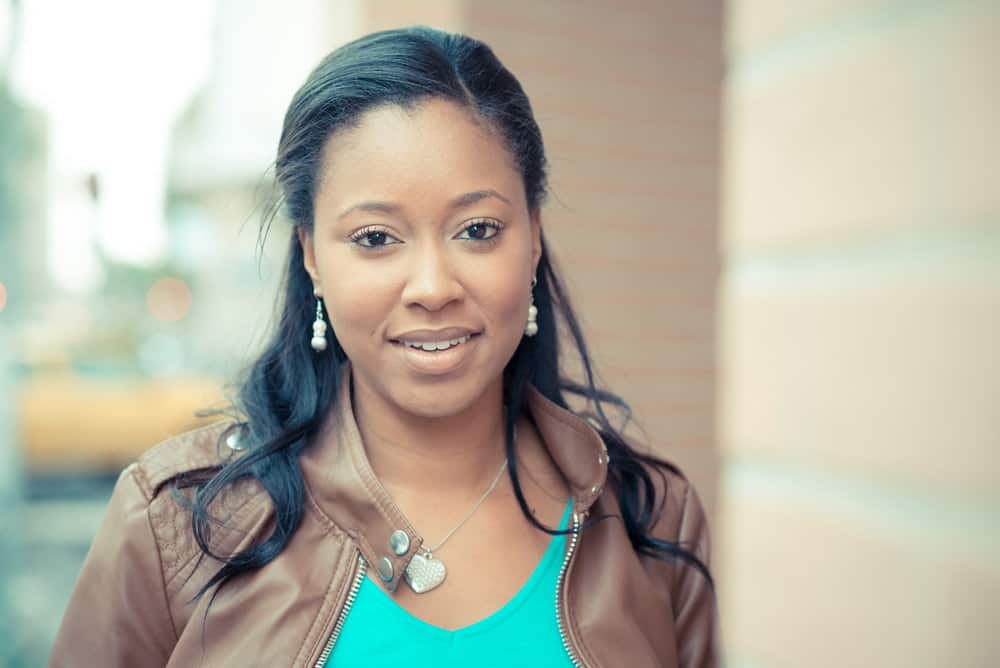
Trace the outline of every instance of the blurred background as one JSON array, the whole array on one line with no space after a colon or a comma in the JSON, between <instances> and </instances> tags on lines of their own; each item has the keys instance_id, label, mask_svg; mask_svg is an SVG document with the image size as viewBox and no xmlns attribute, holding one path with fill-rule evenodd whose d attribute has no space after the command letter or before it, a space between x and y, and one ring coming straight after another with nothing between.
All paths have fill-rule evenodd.
<instances>
[{"instance_id":1,"label":"blurred background","mask_svg":"<svg viewBox=\"0 0 1000 668\"><path fill-rule=\"evenodd\" d=\"M312 67L335 46L373 30L419 23L469 33L490 44L530 95L549 150L553 195L543 217L551 247L569 283L604 381L631 403L646 440L688 473L710 513L725 665L743 668L822 666L1000 666L1000 350L1000 3L995 0L558 0L396 0L177 0L172 2L0 0L0 666L43 666L65 603L120 469L159 440L197 425L194 410L223 404L222 384L255 352L268 325L288 228L279 220L266 240L257 235L284 109Z\"/></svg>"}]
</instances>

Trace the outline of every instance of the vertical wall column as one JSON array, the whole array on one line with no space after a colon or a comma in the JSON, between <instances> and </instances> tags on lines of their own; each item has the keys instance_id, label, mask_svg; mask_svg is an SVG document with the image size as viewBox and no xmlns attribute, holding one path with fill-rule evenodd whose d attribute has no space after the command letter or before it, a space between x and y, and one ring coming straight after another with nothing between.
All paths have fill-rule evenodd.
<instances>
[{"instance_id":1,"label":"vertical wall column","mask_svg":"<svg viewBox=\"0 0 1000 668\"><path fill-rule=\"evenodd\" d=\"M1000 5L989 0L772 2L736 0L729 6L724 161L724 263L720 339L720 421L724 455L720 542L723 618L730 666L986 666L1000 663L1000 456L1000 183Z\"/></svg>"}]
</instances>

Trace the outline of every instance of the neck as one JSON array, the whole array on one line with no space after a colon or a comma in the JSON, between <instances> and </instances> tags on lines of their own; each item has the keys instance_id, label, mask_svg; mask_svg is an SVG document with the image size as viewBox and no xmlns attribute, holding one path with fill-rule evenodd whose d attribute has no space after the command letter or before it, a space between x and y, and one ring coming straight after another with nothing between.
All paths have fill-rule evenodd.
<instances>
[{"instance_id":1,"label":"neck","mask_svg":"<svg viewBox=\"0 0 1000 668\"><path fill-rule=\"evenodd\" d=\"M406 413L387 401L364 383L352 382L354 415L372 468L382 485L396 498L413 495L442 499L478 496L492 482L504 460L504 419L501 378L462 411L448 416L428 417Z\"/></svg>"}]
</instances>

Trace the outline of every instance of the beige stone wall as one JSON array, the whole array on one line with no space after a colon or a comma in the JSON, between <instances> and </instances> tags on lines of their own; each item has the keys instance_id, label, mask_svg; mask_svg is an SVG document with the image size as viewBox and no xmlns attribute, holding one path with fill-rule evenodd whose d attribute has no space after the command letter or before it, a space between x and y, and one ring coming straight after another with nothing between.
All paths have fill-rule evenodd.
<instances>
[{"instance_id":1,"label":"beige stone wall","mask_svg":"<svg viewBox=\"0 0 1000 668\"><path fill-rule=\"evenodd\" d=\"M726 641L730 666L1000 666L1000 465L997 450L1000 440L1000 211L1000 4L990 1L906 1L813 0L797 2L733 0L727 18L728 67L724 117L723 246L719 350L721 439L724 459L717 550Z\"/></svg>"},{"instance_id":2,"label":"beige stone wall","mask_svg":"<svg viewBox=\"0 0 1000 668\"><path fill-rule=\"evenodd\" d=\"M487 42L525 87L543 132L551 166L551 198L542 216L552 252L566 280L603 380L630 403L645 432L629 431L678 463L691 476L710 510L714 505L717 470L715 451L715 289L717 278L718 136L722 70L722 9L720 1L536 2L527 0L485 1L480 0L409 3L397 0L366 3L370 30L419 23L468 33Z\"/></svg>"}]
</instances>

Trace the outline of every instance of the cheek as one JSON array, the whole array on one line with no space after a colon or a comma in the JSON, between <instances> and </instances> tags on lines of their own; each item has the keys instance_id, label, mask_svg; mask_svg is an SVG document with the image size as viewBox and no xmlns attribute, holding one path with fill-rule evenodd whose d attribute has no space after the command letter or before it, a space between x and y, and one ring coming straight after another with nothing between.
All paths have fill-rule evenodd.
<instances>
[{"instance_id":1,"label":"cheek","mask_svg":"<svg viewBox=\"0 0 1000 668\"><path fill-rule=\"evenodd\" d=\"M528 288L510 279L511 273L502 274L496 273L490 282L480 282L478 292L480 307L484 312L495 333L504 332L503 338L518 339L526 321L529 302Z\"/></svg>"},{"instance_id":2,"label":"cheek","mask_svg":"<svg viewBox=\"0 0 1000 668\"><path fill-rule=\"evenodd\" d=\"M512 243L504 253L493 256L486 261L480 261L466 272L466 286L472 286L474 297L488 327L492 329L494 335L511 346L516 347L524 331L530 303L530 244L518 238L518 243Z\"/></svg>"},{"instance_id":3,"label":"cheek","mask_svg":"<svg viewBox=\"0 0 1000 668\"><path fill-rule=\"evenodd\" d=\"M334 333L345 348L350 347L352 341L360 341L368 338L383 325L386 315L392 308L394 301L394 292L371 281L351 281L338 283L324 288L325 305Z\"/></svg>"}]
</instances>

